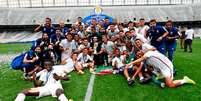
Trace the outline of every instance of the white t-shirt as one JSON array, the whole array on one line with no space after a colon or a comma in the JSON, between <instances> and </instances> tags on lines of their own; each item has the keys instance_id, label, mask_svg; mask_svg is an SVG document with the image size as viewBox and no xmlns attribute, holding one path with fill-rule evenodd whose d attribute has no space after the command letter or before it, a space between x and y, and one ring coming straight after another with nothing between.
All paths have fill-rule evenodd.
<instances>
[{"instance_id":1,"label":"white t-shirt","mask_svg":"<svg viewBox=\"0 0 201 101\"><path fill-rule=\"evenodd\" d=\"M117 68L123 67L125 65L121 62L123 61L122 58L118 57L114 57L112 60L112 66L116 65L115 64L116 61L117 63Z\"/></svg>"},{"instance_id":2,"label":"white t-shirt","mask_svg":"<svg viewBox=\"0 0 201 101\"><path fill-rule=\"evenodd\" d=\"M58 74L57 74L55 70L54 72L54 69L48 72L46 69L43 69L43 70L37 73L36 76L37 77L39 77L39 80L43 81L44 85L50 85L61 81L59 79L58 81L54 79L53 74L55 73L59 76L63 76Z\"/></svg>"},{"instance_id":3,"label":"white t-shirt","mask_svg":"<svg viewBox=\"0 0 201 101\"><path fill-rule=\"evenodd\" d=\"M140 35L145 36L146 32L149 28L149 26L145 25L140 27L139 26L138 34L142 34Z\"/></svg>"},{"instance_id":4,"label":"white t-shirt","mask_svg":"<svg viewBox=\"0 0 201 101\"><path fill-rule=\"evenodd\" d=\"M147 43L143 43L142 46L142 51L145 52L146 52L151 49L155 48L155 47Z\"/></svg>"},{"instance_id":5,"label":"white t-shirt","mask_svg":"<svg viewBox=\"0 0 201 101\"><path fill-rule=\"evenodd\" d=\"M159 70L162 72L167 71L169 69L173 70L173 65L171 61L164 55L157 51L147 51L149 52L145 53L143 57L144 57L148 58L146 59L146 63L151 66L153 66L154 69Z\"/></svg>"},{"instance_id":6,"label":"white t-shirt","mask_svg":"<svg viewBox=\"0 0 201 101\"><path fill-rule=\"evenodd\" d=\"M188 29L188 31L187 29L185 33L186 37L185 39L191 39L192 41L193 37L194 31L193 29Z\"/></svg>"},{"instance_id":7,"label":"white t-shirt","mask_svg":"<svg viewBox=\"0 0 201 101\"><path fill-rule=\"evenodd\" d=\"M136 34L136 39L140 39L143 43L147 43L148 42L146 38L142 35L140 34Z\"/></svg>"},{"instance_id":8,"label":"white t-shirt","mask_svg":"<svg viewBox=\"0 0 201 101\"><path fill-rule=\"evenodd\" d=\"M54 71L58 74L62 76L65 76L67 72L68 73L69 73L74 70L74 63L72 59L70 58L69 58L65 60L66 62L66 64L62 65L57 65L53 66Z\"/></svg>"},{"instance_id":9,"label":"white t-shirt","mask_svg":"<svg viewBox=\"0 0 201 101\"><path fill-rule=\"evenodd\" d=\"M112 41L108 41L107 44L104 43L103 42L101 47L105 49L106 49L106 50L109 54L113 53L113 51L114 43Z\"/></svg>"}]
</instances>

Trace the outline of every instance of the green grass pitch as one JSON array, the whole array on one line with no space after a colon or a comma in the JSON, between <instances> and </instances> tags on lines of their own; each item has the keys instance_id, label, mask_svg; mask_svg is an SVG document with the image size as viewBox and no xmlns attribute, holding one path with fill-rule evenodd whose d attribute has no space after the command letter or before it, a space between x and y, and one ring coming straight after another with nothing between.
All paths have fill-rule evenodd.
<instances>
[{"instance_id":1,"label":"green grass pitch","mask_svg":"<svg viewBox=\"0 0 201 101\"><path fill-rule=\"evenodd\" d=\"M193 40L193 53L185 53L180 49L179 44L176 51L174 60L174 64L178 72L174 79L181 79L185 75L191 78L196 81L196 85L189 85L187 84L183 86L176 88L166 88L162 89L158 86L152 83L140 85L137 78L135 85L131 87L128 86L125 78L121 75L112 75L96 76L94 81L93 92L91 99L91 101L200 101L201 99L201 40ZM24 81L22 78L22 72L9 69L9 63L0 63L0 101L13 101L16 96L22 89L32 87L32 83L28 81ZM71 73L71 79L68 81L63 81L62 83L67 97L72 99L75 101L83 101L86 93L91 74L85 70L87 72L83 75L79 75L75 72ZM0 44L0 54L5 54L17 53L23 51L22 47L29 47L31 44ZM41 98L36 100L35 97L27 97L25 101L57 101L57 98L47 97ZM8 53L8 48L11 51ZM9 48L12 47L12 49Z\"/></svg>"}]
</instances>

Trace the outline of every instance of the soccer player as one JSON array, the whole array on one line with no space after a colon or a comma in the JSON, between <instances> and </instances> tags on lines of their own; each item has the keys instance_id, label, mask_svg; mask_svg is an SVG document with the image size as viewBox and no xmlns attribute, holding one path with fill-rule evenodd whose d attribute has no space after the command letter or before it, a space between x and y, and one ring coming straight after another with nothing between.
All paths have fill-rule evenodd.
<instances>
[{"instance_id":1,"label":"soccer player","mask_svg":"<svg viewBox=\"0 0 201 101\"><path fill-rule=\"evenodd\" d=\"M41 47L41 51L43 51L47 49L48 49L48 47L50 44L50 40L48 34L49 33L43 33L42 36L42 38L37 39L35 43L34 44L35 48L36 46L40 46Z\"/></svg>"},{"instance_id":2,"label":"soccer player","mask_svg":"<svg viewBox=\"0 0 201 101\"><path fill-rule=\"evenodd\" d=\"M121 58L120 50L117 48L114 50L114 58L112 60L113 74L117 74L118 73L123 72L123 70L125 66L125 64L123 64L123 58Z\"/></svg>"},{"instance_id":3,"label":"soccer player","mask_svg":"<svg viewBox=\"0 0 201 101\"><path fill-rule=\"evenodd\" d=\"M44 24L39 24L39 26L33 30L36 32L41 31L44 33L47 33L50 39L50 36L54 34L55 33L55 29L53 25L52 24L51 18L47 17L46 19L45 17L45 24L43 25Z\"/></svg>"},{"instance_id":4,"label":"soccer player","mask_svg":"<svg viewBox=\"0 0 201 101\"><path fill-rule=\"evenodd\" d=\"M85 31L83 27L83 25L79 25L78 28L78 33L77 33L80 37L82 39L86 37L85 35Z\"/></svg>"},{"instance_id":5,"label":"soccer player","mask_svg":"<svg viewBox=\"0 0 201 101\"><path fill-rule=\"evenodd\" d=\"M80 54L78 56L77 60L79 63L82 69L88 67L91 73L95 72L94 71L94 62L92 58L88 55L89 49L88 48L84 48Z\"/></svg>"},{"instance_id":6,"label":"soccer player","mask_svg":"<svg viewBox=\"0 0 201 101\"><path fill-rule=\"evenodd\" d=\"M118 34L119 33L119 29L114 27L116 26L113 24L111 24L106 31L109 36L110 37L111 37Z\"/></svg>"},{"instance_id":7,"label":"soccer player","mask_svg":"<svg viewBox=\"0 0 201 101\"><path fill-rule=\"evenodd\" d=\"M132 62L125 66L128 68L129 66L137 64L143 61L146 61L146 63L148 66L152 66L154 69L155 70L159 71L159 72L165 79L165 83L167 87L173 88L177 87L186 83L195 84L195 82L187 77L188 76L184 76L184 78L179 80L174 80L173 82L173 65L171 61L165 56L159 52L157 51L149 51L144 54L142 51L141 54L144 55L140 58Z\"/></svg>"},{"instance_id":8,"label":"soccer player","mask_svg":"<svg viewBox=\"0 0 201 101\"><path fill-rule=\"evenodd\" d=\"M27 52L26 53L23 59L22 67L24 72L24 76L23 74L25 80L31 79L28 77L34 76L32 75L36 72L39 72L41 69L40 64L41 60L40 62L39 57L37 53L41 52L41 50L40 46L38 46L32 49Z\"/></svg>"},{"instance_id":9,"label":"soccer player","mask_svg":"<svg viewBox=\"0 0 201 101\"><path fill-rule=\"evenodd\" d=\"M74 64L74 68L77 72L79 74L84 74L84 73L83 69L81 65L78 61L77 58L78 58L78 54L76 52L72 52L74 53L71 55L72 60Z\"/></svg>"},{"instance_id":10,"label":"soccer player","mask_svg":"<svg viewBox=\"0 0 201 101\"><path fill-rule=\"evenodd\" d=\"M68 77L63 75L56 74L56 72L52 69L53 63L50 61L45 61L44 66L45 64L45 69L38 73L37 74L36 76L39 76L41 81L42 81L43 85L43 86L32 88L26 89L22 91L22 92L18 94L15 100L16 101L24 101L26 96L38 96L38 98L46 96L52 95L52 97L57 97L59 101L68 101L68 100L64 94L64 91L60 80L68 80Z\"/></svg>"},{"instance_id":11,"label":"soccer player","mask_svg":"<svg viewBox=\"0 0 201 101\"><path fill-rule=\"evenodd\" d=\"M157 25L157 23L155 19L151 20L150 21L150 27L148 31L147 32L147 36L151 39L150 43L151 41L151 46L152 44L155 48L156 47L157 50L163 54L165 54L165 45L164 40L165 38L168 34L167 30L165 30L165 28L161 26Z\"/></svg>"},{"instance_id":12,"label":"soccer player","mask_svg":"<svg viewBox=\"0 0 201 101\"><path fill-rule=\"evenodd\" d=\"M53 46L53 47L56 57L57 64L58 63L62 62L61 61L61 50L59 48L61 47L59 45L61 41L62 40L66 38L63 36L60 28L57 28L56 31L56 33L51 36L50 41Z\"/></svg>"},{"instance_id":13,"label":"soccer player","mask_svg":"<svg viewBox=\"0 0 201 101\"><path fill-rule=\"evenodd\" d=\"M170 59L173 63L173 58L174 52L176 49L176 39L180 38L179 37L179 33L178 30L174 27L173 26L173 22L170 20L169 19L166 23L165 27L169 34L167 36L165 41L166 51L167 53L168 51L168 55L169 61Z\"/></svg>"},{"instance_id":14,"label":"soccer player","mask_svg":"<svg viewBox=\"0 0 201 101\"><path fill-rule=\"evenodd\" d=\"M58 45L60 45L60 50L62 51L61 56L61 61L62 61L70 57L73 50L76 46L74 42L72 41L73 39L73 35L71 33L67 33L69 34L65 35L66 38L60 41L62 42Z\"/></svg>"},{"instance_id":15,"label":"soccer player","mask_svg":"<svg viewBox=\"0 0 201 101\"><path fill-rule=\"evenodd\" d=\"M149 26L145 25L145 19L143 18L142 17L139 21L139 29L138 27L139 31L138 29L138 34L140 34L144 36L146 38L148 37L146 35L149 28Z\"/></svg>"},{"instance_id":16,"label":"soccer player","mask_svg":"<svg viewBox=\"0 0 201 101\"><path fill-rule=\"evenodd\" d=\"M81 41L83 42L79 45L77 50L75 51L79 53L85 48L90 48L90 41L89 43L88 38L85 38Z\"/></svg>"},{"instance_id":17,"label":"soccer player","mask_svg":"<svg viewBox=\"0 0 201 101\"><path fill-rule=\"evenodd\" d=\"M104 64L105 66L108 65L109 62L110 64L111 60L113 54L114 44L111 40L110 42L107 35L102 35L102 40L103 42L101 47L101 51L99 53L101 56L101 60L104 60Z\"/></svg>"}]
</instances>

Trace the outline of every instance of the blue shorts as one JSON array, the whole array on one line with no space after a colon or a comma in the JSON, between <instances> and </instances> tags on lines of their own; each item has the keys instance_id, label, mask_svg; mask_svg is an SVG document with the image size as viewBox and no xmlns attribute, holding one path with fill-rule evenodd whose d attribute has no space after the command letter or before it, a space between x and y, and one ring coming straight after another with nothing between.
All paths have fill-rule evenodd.
<instances>
[{"instance_id":1,"label":"blue shorts","mask_svg":"<svg viewBox=\"0 0 201 101\"><path fill-rule=\"evenodd\" d=\"M175 51L176 49L176 42L172 42L174 43L166 43L166 50L169 51Z\"/></svg>"}]
</instances>

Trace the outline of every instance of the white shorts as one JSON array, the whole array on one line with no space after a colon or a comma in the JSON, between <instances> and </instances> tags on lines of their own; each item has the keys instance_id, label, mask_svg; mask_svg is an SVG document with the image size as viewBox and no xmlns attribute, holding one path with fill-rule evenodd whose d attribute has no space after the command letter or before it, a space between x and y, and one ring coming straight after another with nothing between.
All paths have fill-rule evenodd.
<instances>
[{"instance_id":1,"label":"white shorts","mask_svg":"<svg viewBox=\"0 0 201 101\"><path fill-rule=\"evenodd\" d=\"M172 79L173 79L173 65L171 64L161 64L159 68L161 73L164 77L168 77Z\"/></svg>"},{"instance_id":2,"label":"white shorts","mask_svg":"<svg viewBox=\"0 0 201 101\"><path fill-rule=\"evenodd\" d=\"M74 69L74 65L72 64L67 64L65 65L57 65L53 66L54 70L56 73L57 74L60 76L64 76L64 74L72 72Z\"/></svg>"},{"instance_id":3,"label":"white shorts","mask_svg":"<svg viewBox=\"0 0 201 101\"><path fill-rule=\"evenodd\" d=\"M56 94L56 90L59 89L63 89L61 84L59 83L54 83L56 84L47 85L40 87L38 87L39 91L39 97L38 95L39 99L41 97L52 95L52 97L57 97Z\"/></svg>"},{"instance_id":4,"label":"white shorts","mask_svg":"<svg viewBox=\"0 0 201 101\"><path fill-rule=\"evenodd\" d=\"M87 68L88 67L88 63L84 63L83 65L82 63L83 68Z\"/></svg>"}]
</instances>

